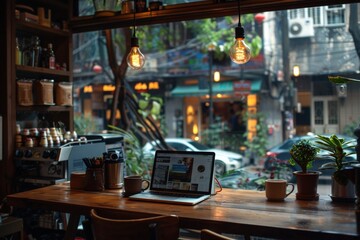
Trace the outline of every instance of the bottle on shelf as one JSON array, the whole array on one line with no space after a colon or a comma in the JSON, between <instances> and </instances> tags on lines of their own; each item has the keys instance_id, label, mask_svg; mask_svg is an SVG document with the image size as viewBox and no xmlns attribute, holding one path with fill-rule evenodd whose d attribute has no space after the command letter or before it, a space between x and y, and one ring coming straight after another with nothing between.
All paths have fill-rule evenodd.
<instances>
[{"instance_id":1,"label":"bottle on shelf","mask_svg":"<svg viewBox=\"0 0 360 240\"><path fill-rule=\"evenodd\" d=\"M47 52L48 50L47 56L48 54L48 63L49 69L55 69L55 54L53 50L53 46L52 43L50 43L48 44L48 48Z\"/></svg>"},{"instance_id":2,"label":"bottle on shelf","mask_svg":"<svg viewBox=\"0 0 360 240\"><path fill-rule=\"evenodd\" d=\"M30 38L24 38L23 41L24 42L23 49L22 60L22 64L26 66L31 66L32 54L32 47Z\"/></svg>"},{"instance_id":3,"label":"bottle on shelf","mask_svg":"<svg viewBox=\"0 0 360 240\"><path fill-rule=\"evenodd\" d=\"M34 36L36 37L33 37L33 42L32 55L32 59L31 66L34 67L38 67L40 66L41 58L41 53L40 40L38 36Z\"/></svg>"},{"instance_id":4,"label":"bottle on shelf","mask_svg":"<svg viewBox=\"0 0 360 240\"><path fill-rule=\"evenodd\" d=\"M21 49L19 45L19 40L20 39L16 38L16 42L15 55L15 60L17 65L21 65L22 63L22 53Z\"/></svg>"},{"instance_id":5,"label":"bottle on shelf","mask_svg":"<svg viewBox=\"0 0 360 240\"><path fill-rule=\"evenodd\" d=\"M43 48L42 51L42 55L41 60L42 58L41 63L41 67L45 68L49 68L48 63L48 50L47 48Z\"/></svg>"}]
</instances>

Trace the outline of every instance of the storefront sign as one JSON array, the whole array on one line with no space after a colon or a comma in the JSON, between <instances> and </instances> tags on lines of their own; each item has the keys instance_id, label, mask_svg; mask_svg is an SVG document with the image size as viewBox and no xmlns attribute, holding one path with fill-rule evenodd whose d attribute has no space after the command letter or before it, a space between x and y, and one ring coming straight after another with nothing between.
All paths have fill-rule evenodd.
<instances>
[{"instance_id":1,"label":"storefront sign","mask_svg":"<svg viewBox=\"0 0 360 240\"><path fill-rule=\"evenodd\" d=\"M159 83L157 82L140 82L135 84L134 89L138 92L146 92L150 90L158 90L159 88Z\"/></svg>"},{"instance_id":2,"label":"storefront sign","mask_svg":"<svg viewBox=\"0 0 360 240\"><path fill-rule=\"evenodd\" d=\"M233 83L234 95L237 96L246 96L250 94L251 92L251 81L246 80L243 80L239 81L234 81Z\"/></svg>"}]
</instances>

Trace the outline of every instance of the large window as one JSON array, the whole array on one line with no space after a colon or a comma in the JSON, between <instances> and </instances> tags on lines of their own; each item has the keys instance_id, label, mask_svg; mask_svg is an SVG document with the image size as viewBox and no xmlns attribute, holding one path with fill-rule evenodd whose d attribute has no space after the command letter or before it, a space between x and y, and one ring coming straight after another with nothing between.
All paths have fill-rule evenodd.
<instances>
[{"instance_id":1,"label":"large window","mask_svg":"<svg viewBox=\"0 0 360 240\"><path fill-rule=\"evenodd\" d=\"M241 19L245 30L245 39L254 53L248 64L238 65L231 62L228 55L228 50L234 40L234 29L237 25L237 16L232 16L141 26L136 27L141 49L145 55L147 63L141 71L128 70L126 74L126 87L140 99L145 94L162 100L162 104L155 104L162 116L158 124L167 130L164 136L168 138L189 138L210 146L242 155L241 165L251 172L254 168L245 164L254 163L260 170L260 178L271 176L272 169L268 165L269 156L276 156L280 161L276 162L276 171L283 169L282 163L287 163L289 159L287 140L300 136L306 136L309 132L323 134L343 134L353 138L353 131L360 119L360 84L348 84L346 96L338 96L334 84L328 81L328 75L341 75L359 78L359 59L354 43L360 39L353 39L345 22L350 24L350 4L335 5L248 14L244 14ZM99 130L106 128L107 121L99 108L95 110L91 108L95 101L101 101L96 106L102 106L104 111L110 111L109 105L112 92L87 94L83 94L83 85L113 85L112 73L107 60L105 40L101 32L75 34L74 60L76 64L74 78L78 94L79 110L76 114L92 113L93 119L98 119ZM118 64L122 60L125 50L123 29L113 30ZM282 32L284 24L284 12L295 28ZM243 131L236 134L231 128L233 122L241 124ZM219 160L218 168L232 166L233 158L227 158L222 166ZM298 66L301 73L297 76L291 76L290 72L293 66ZM214 71L220 72L220 82L213 82ZM102 65L102 72L95 72L89 66ZM259 178L259 174L248 174L248 178L255 181ZM209 43L215 43L216 48L213 53L208 50ZM158 83L159 88L155 90L148 87L154 82ZM329 176L324 174L321 178L328 183ZM288 168L284 173L288 176L293 174ZM237 109L232 107L236 104L242 106ZM311 25L306 21L296 21L311 19ZM234 174L234 182L240 177ZM102 88L93 87L94 91Z\"/></svg>"}]
</instances>

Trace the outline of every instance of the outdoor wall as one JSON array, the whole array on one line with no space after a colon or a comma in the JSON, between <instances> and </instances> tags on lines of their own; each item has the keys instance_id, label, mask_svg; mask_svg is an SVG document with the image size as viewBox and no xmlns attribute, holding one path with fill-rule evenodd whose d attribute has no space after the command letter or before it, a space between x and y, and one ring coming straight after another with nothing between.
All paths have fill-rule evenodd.
<instances>
[{"instance_id":1,"label":"outdoor wall","mask_svg":"<svg viewBox=\"0 0 360 240\"><path fill-rule=\"evenodd\" d=\"M183 120L184 111L183 108L183 98L166 98L164 106L165 106L165 120L168 131L168 133L166 137L170 137L172 138L176 137L176 131L177 121L179 121Z\"/></svg>"},{"instance_id":2,"label":"outdoor wall","mask_svg":"<svg viewBox=\"0 0 360 240\"><path fill-rule=\"evenodd\" d=\"M342 133L344 129L347 125L357 123L356 125L360 124L360 84L358 83L348 83L347 86L347 96L343 98L339 98L339 118L339 122L341 133Z\"/></svg>"},{"instance_id":3,"label":"outdoor wall","mask_svg":"<svg viewBox=\"0 0 360 240\"><path fill-rule=\"evenodd\" d=\"M278 144L282 142L282 120L281 116L282 116L280 109L280 102L278 101L273 101L268 95L262 94L261 97L260 101L259 112L263 113L265 115L266 119L266 123L269 130L268 139L268 143L267 148L269 148Z\"/></svg>"}]
</instances>

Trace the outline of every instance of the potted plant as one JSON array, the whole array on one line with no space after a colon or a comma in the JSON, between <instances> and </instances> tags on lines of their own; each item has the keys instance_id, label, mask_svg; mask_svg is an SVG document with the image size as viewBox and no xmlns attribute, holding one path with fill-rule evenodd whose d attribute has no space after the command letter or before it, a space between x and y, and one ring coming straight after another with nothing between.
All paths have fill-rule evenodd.
<instances>
[{"instance_id":1,"label":"potted plant","mask_svg":"<svg viewBox=\"0 0 360 240\"><path fill-rule=\"evenodd\" d=\"M318 200L319 196L317 192L317 188L319 176L321 173L318 171L307 171L312 167L312 163L315 159L319 149L312 144L309 140L303 139L296 143L291 147L290 152L291 157L289 162L292 165L298 164L302 171L295 171L294 174L296 176L297 188L296 199L301 200Z\"/></svg>"},{"instance_id":2,"label":"potted plant","mask_svg":"<svg viewBox=\"0 0 360 240\"><path fill-rule=\"evenodd\" d=\"M346 151L353 148L355 149L356 144L356 140L351 140L347 141L343 138L340 138L336 135L331 135L330 137L322 135L317 135L317 140L315 141L319 148L328 152L329 152L328 156L331 161L324 164L319 169L333 169L335 170L332 176L332 186L331 195L332 199L347 198L355 198L355 188L354 184L351 180L350 182L351 176L349 176L353 173L353 169L347 167L354 163L359 163L356 161L345 161L345 158L350 155L355 153L354 151Z\"/></svg>"}]
</instances>

